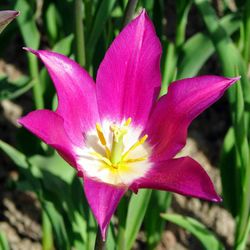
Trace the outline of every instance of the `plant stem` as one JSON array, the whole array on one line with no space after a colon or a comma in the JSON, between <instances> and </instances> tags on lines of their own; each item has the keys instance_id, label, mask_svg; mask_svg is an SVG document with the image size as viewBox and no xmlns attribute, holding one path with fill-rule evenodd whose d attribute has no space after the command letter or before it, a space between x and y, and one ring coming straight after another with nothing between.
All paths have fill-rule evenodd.
<instances>
[{"instance_id":1,"label":"plant stem","mask_svg":"<svg viewBox=\"0 0 250 250\"><path fill-rule=\"evenodd\" d=\"M127 5L126 8L124 17L123 22L123 26L125 26L132 20L134 13L138 0L129 0Z\"/></svg>"},{"instance_id":2,"label":"plant stem","mask_svg":"<svg viewBox=\"0 0 250 250\"><path fill-rule=\"evenodd\" d=\"M52 228L50 222L50 221L47 214L46 213L44 209L42 212L42 231L43 235L42 242L42 249L45 250L52 250L54 248L53 243Z\"/></svg>"},{"instance_id":3,"label":"plant stem","mask_svg":"<svg viewBox=\"0 0 250 250\"><path fill-rule=\"evenodd\" d=\"M86 61L85 54L84 34L83 17L82 12L83 14L83 9L82 0L75 0L75 24L76 50L76 60L81 66L85 66Z\"/></svg>"},{"instance_id":4,"label":"plant stem","mask_svg":"<svg viewBox=\"0 0 250 250\"><path fill-rule=\"evenodd\" d=\"M95 248L93 249L98 250L105 250L105 241L103 241L100 229L99 228L98 226L98 230L96 235Z\"/></svg>"},{"instance_id":5,"label":"plant stem","mask_svg":"<svg viewBox=\"0 0 250 250\"><path fill-rule=\"evenodd\" d=\"M118 231L117 244L117 248L118 250L122 250L126 249L125 242L125 230L127 213L128 205L128 201L125 196L123 198L120 202L119 206L118 207L118 214L119 224Z\"/></svg>"},{"instance_id":6,"label":"plant stem","mask_svg":"<svg viewBox=\"0 0 250 250\"><path fill-rule=\"evenodd\" d=\"M36 57L33 55L29 53L28 54L29 68L30 74L34 80L33 92L33 96L36 109L42 109L44 108L43 93L40 83L39 78L38 62Z\"/></svg>"}]
</instances>

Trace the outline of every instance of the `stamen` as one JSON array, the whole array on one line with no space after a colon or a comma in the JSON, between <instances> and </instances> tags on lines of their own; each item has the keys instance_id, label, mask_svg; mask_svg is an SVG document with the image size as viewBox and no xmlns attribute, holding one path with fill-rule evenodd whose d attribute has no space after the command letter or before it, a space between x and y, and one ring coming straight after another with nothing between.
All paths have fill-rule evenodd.
<instances>
[{"instance_id":1,"label":"stamen","mask_svg":"<svg viewBox=\"0 0 250 250\"><path fill-rule=\"evenodd\" d=\"M96 129L98 136L99 139L103 146L104 145L105 147L106 143L106 140L103 133L101 125L98 123L96 123Z\"/></svg>"},{"instance_id":2,"label":"stamen","mask_svg":"<svg viewBox=\"0 0 250 250\"><path fill-rule=\"evenodd\" d=\"M145 142L148 137L147 133L146 135L145 135L135 143L126 151L122 157L122 162L128 155L128 154L140 145L141 145Z\"/></svg>"},{"instance_id":3,"label":"stamen","mask_svg":"<svg viewBox=\"0 0 250 250\"><path fill-rule=\"evenodd\" d=\"M108 165L108 166L112 167L112 162L111 164L110 160L105 157L104 157L100 154L96 152L91 152L90 154L94 156L98 159L102 161Z\"/></svg>"},{"instance_id":4,"label":"stamen","mask_svg":"<svg viewBox=\"0 0 250 250\"><path fill-rule=\"evenodd\" d=\"M107 146L106 140L104 135L102 129L101 125L98 123L96 123L96 129L98 137L101 143L105 148L105 151L108 158L109 158L111 153L108 147Z\"/></svg>"},{"instance_id":5,"label":"stamen","mask_svg":"<svg viewBox=\"0 0 250 250\"><path fill-rule=\"evenodd\" d=\"M132 118L130 116L126 121L124 125L127 127L131 124Z\"/></svg>"},{"instance_id":6,"label":"stamen","mask_svg":"<svg viewBox=\"0 0 250 250\"><path fill-rule=\"evenodd\" d=\"M142 157L140 158L130 159L122 161L125 163L132 163L142 161L144 161L148 158L146 157Z\"/></svg>"}]
</instances>

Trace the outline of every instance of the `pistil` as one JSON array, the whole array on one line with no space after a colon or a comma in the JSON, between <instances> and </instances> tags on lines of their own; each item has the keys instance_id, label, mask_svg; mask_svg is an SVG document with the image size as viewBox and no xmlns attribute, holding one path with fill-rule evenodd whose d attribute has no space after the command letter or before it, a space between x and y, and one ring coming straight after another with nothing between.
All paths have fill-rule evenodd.
<instances>
[{"instance_id":1,"label":"pistil","mask_svg":"<svg viewBox=\"0 0 250 250\"><path fill-rule=\"evenodd\" d=\"M116 125L112 125L110 128L113 134L113 137L112 146L110 159L112 163L112 164L116 165L121 161L122 155L124 149L123 140L124 135L127 133L127 125L120 127Z\"/></svg>"},{"instance_id":2,"label":"pistil","mask_svg":"<svg viewBox=\"0 0 250 250\"><path fill-rule=\"evenodd\" d=\"M111 151L109 148L100 124L96 122L96 129L98 137L102 145L104 146L106 154L106 157L101 155L101 154L94 152L91 154L107 165L107 167L110 167L114 169L118 169L121 163L131 163L145 160L148 158L146 157L141 157L133 159L127 159L131 151L135 150L138 146L142 145L146 140L148 136L149 135L145 135L142 137L136 142L124 153L124 146L123 139L127 132L132 119L128 118L121 127L115 124L110 125L110 132L111 130L113 136L112 139Z\"/></svg>"}]
</instances>

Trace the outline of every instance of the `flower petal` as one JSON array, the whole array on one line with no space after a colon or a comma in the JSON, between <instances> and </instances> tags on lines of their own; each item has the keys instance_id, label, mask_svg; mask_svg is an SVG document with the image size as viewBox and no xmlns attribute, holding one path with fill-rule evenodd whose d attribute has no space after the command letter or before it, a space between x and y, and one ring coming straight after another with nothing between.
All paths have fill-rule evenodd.
<instances>
[{"instance_id":1,"label":"flower petal","mask_svg":"<svg viewBox=\"0 0 250 250\"><path fill-rule=\"evenodd\" d=\"M84 179L84 189L86 197L95 217L100 227L102 235L104 241L106 237L106 231L111 219L111 218L115 211L120 200L126 191L127 190L125 187L121 187L117 186L117 187L100 182L91 179L85 176Z\"/></svg>"},{"instance_id":2,"label":"flower petal","mask_svg":"<svg viewBox=\"0 0 250 250\"><path fill-rule=\"evenodd\" d=\"M64 129L63 123L63 119L59 115L54 112L47 110L38 110L32 112L25 116L19 119L18 122L46 143L56 149L63 158L71 165L75 167L76 166L74 154L72 150L72 143L68 137Z\"/></svg>"},{"instance_id":3,"label":"flower petal","mask_svg":"<svg viewBox=\"0 0 250 250\"><path fill-rule=\"evenodd\" d=\"M92 79L86 71L80 67L77 63L61 54L42 50L38 51L27 49L29 51L33 53L41 59L47 68L56 88L59 103L56 111L64 120L64 124L65 130L73 141L80 146L83 144L83 133L91 129L99 119L96 97L95 85Z\"/></svg>"},{"instance_id":4,"label":"flower petal","mask_svg":"<svg viewBox=\"0 0 250 250\"><path fill-rule=\"evenodd\" d=\"M104 58L99 68L97 75L97 97L100 115L102 119L106 118L118 121L131 117L133 121L137 125L143 125L146 123L152 104L156 100L161 81L160 70L161 45L159 40L156 35L153 25L144 10L140 15L122 30L111 45Z\"/></svg>"},{"instance_id":5,"label":"flower petal","mask_svg":"<svg viewBox=\"0 0 250 250\"><path fill-rule=\"evenodd\" d=\"M146 176L142 178L135 181L131 187L132 190L136 191L140 188L149 188L169 191L178 193L184 195L196 197L211 201L219 202L221 199L217 194L209 177L203 169L196 161L191 158L187 157L182 158L174 159L166 161L160 162L155 163L155 166L148 172Z\"/></svg>"},{"instance_id":6,"label":"flower petal","mask_svg":"<svg viewBox=\"0 0 250 250\"><path fill-rule=\"evenodd\" d=\"M240 78L227 78L216 76L199 76L201 77L190 78L177 81L171 84L167 94L158 101L150 117L145 130L144 133L148 134L148 141L153 147L152 160L157 161L166 160L171 158L182 149L186 142L187 133L187 129L192 120L221 97L227 88L229 87Z\"/></svg>"},{"instance_id":7,"label":"flower petal","mask_svg":"<svg viewBox=\"0 0 250 250\"><path fill-rule=\"evenodd\" d=\"M19 12L17 11L8 10L4 11L0 11L0 34L4 29L15 17L19 15Z\"/></svg>"}]
</instances>

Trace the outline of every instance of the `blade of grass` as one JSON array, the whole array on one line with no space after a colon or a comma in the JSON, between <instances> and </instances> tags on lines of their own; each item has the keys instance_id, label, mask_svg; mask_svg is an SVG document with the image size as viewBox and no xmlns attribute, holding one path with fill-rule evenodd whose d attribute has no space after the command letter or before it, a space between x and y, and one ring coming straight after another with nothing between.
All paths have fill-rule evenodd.
<instances>
[{"instance_id":1,"label":"blade of grass","mask_svg":"<svg viewBox=\"0 0 250 250\"><path fill-rule=\"evenodd\" d=\"M214 45L210 38L209 34L205 33L198 33L187 40L180 51L181 55L178 62L178 66L177 79L182 79L188 77L193 77L198 74L199 71L208 59L215 51ZM220 24L230 36L232 34L239 29L241 22L240 16L236 13L237 14L230 14L224 17L220 20Z\"/></svg>"},{"instance_id":2,"label":"blade of grass","mask_svg":"<svg viewBox=\"0 0 250 250\"><path fill-rule=\"evenodd\" d=\"M125 236L126 243L125 244L125 248L126 250L130 250L132 247L136 239L138 233L141 227L146 211L147 207L149 203L152 191L153 190L142 190L144 189L140 190L138 194L132 194L132 195L130 199L126 221Z\"/></svg>"},{"instance_id":3,"label":"blade of grass","mask_svg":"<svg viewBox=\"0 0 250 250\"><path fill-rule=\"evenodd\" d=\"M242 199L240 189L241 191L240 170L240 163L239 156L236 150L235 141L235 136L233 126L228 131L225 137L220 157L219 165L221 172L221 176L223 196L223 203L233 216L236 217L240 210L240 204Z\"/></svg>"},{"instance_id":4,"label":"blade of grass","mask_svg":"<svg viewBox=\"0 0 250 250\"><path fill-rule=\"evenodd\" d=\"M45 211L43 209L42 214L42 249L45 250L50 250L54 249L53 243L52 228L50 221Z\"/></svg>"},{"instance_id":5,"label":"blade of grass","mask_svg":"<svg viewBox=\"0 0 250 250\"><path fill-rule=\"evenodd\" d=\"M207 250L223 250L224 248L222 244L219 241L204 225L192 218L179 215L175 214L161 214L162 218L167 220L185 229L189 232L190 232L202 243L203 247Z\"/></svg>"},{"instance_id":6,"label":"blade of grass","mask_svg":"<svg viewBox=\"0 0 250 250\"><path fill-rule=\"evenodd\" d=\"M0 232L0 249L3 250L10 250L10 248L8 242L4 233L2 232Z\"/></svg>"},{"instance_id":7,"label":"blade of grass","mask_svg":"<svg viewBox=\"0 0 250 250\"><path fill-rule=\"evenodd\" d=\"M31 5L25 0L17 0L15 7L20 10L21 14L19 18L17 19L22 36L26 45L26 46L30 47L34 49L38 49L40 42L40 34L38 30L35 22L34 13L35 11L31 9ZM29 68L30 74L34 81L33 91L33 95L36 108L41 110L44 106L43 98L42 94L43 94L40 83L39 79L39 75L38 62L36 57L29 54L28 53Z\"/></svg>"},{"instance_id":8,"label":"blade of grass","mask_svg":"<svg viewBox=\"0 0 250 250\"><path fill-rule=\"evenodd\" d=\"M76 51L76 60L81 66L85 66L86 62L85 55L85 42L84 35L83 16L83 7L82 0L75 0L75 33Z\"/></svg>"},{"instance_id":9,"label":"blade of grass","mask_svg":"<svg viewBox=\"0 0 250 250\"><path fill-rule=\"evenodd\" d=\"M242 199L240 213L239 213L235 244L237 249L244 249L242 242L246 234L248 234L247 227L249 219L250 203L250 198L249 194L250 186L249 149L245 126L244 115L244 102L242 90L240 81L236 86L236 106L235 104L236 109L235 113L234 126L236 143L236 147L238 151L241 163L241 169Z\"/></svg>"},{"instance_id":10,"label":"blade of grass","mask_svg":"<svg viewBox=\"0 0 250 250\"><path fill-rule=\"evenodd\" d=\"M116 1L114 0L105 0L101 1L100 5L96 13L93 23L92 29L88 39L87 38L86 50L87 54L87 58L88 66L92 61L93 55L96 48L96 45L99 38L104 29L105 24L109 17Z\"/></svg>"},{"instance_id":11,"label":"blade of grass","mask_svg":"<svg viewBox=\"0 0 250 250\"><path fill-rule=\"evenodd\" d=\"M161 219L160 214L166 212L169 207L171 203L172 197L171 193L165 192L166 191L153 190L152 193L149 205L147 209L147 213L146 213L144 222L145 226L147 243L147 249L150 250L154 250L161 239L165 224L165 221Z\"/></svg>"},{"instance_id":12,"label":"blade of grass","mask_svg":"<svg viewBox=\"0 0 250 250\"><path fill-rule=\"evenodd\" d=\"M236 86L230 89L230 93L229 98L231 104L232 112L237 111L238 113L239 103L236 99L239 97L239 92L244 93L244 100L246 104L250 103L250 86L247 78L246 67L242 58L239 52L236 47L228 36L224 29L219 25L217 16L215 12L210 4L207 0L195 0L195 3L199 10L202 16L205 23L220 59L224 73L229 76L235 75L235 67L237 64L237 68L242 76L241 80L242 84L242 91ZM248 145L248 143L244 143L245 137L243 141L241 138L238 147L241 160L241 176L245 177L242 179L243 187L238 195L242 196L241 209L240 207L239 218L237 222L237 232L236 236L235 245L236 249L241 249L237 247L244 244L241 244L247 233L248 235L247 226L249 215L249 198L250 186L249 182L250 180L249 159L248 161L249 150L246 156L241 155L242 151ZM232 115L233 120L238 120L240 115L246 120L245 124L240 125L244 126L246 131L245 134L249 133L247 130L249 122L249 111L245 111L244 115L241 113ZM241 131L239 134L240 137L242 136ZM237 132L238 127L235 127ZM234 95L236 90L236 96ZM247 179L248 183L245 183Z\"/></svg>"}]
</instances>

